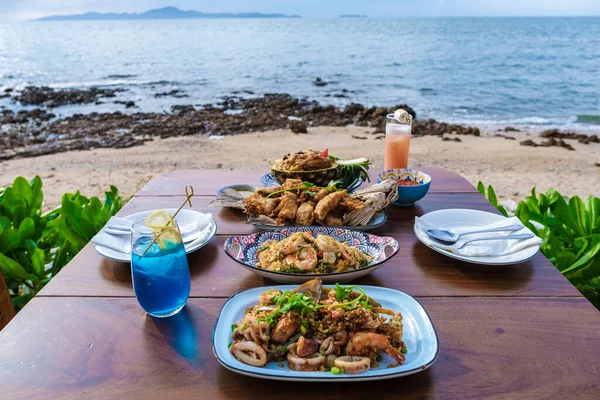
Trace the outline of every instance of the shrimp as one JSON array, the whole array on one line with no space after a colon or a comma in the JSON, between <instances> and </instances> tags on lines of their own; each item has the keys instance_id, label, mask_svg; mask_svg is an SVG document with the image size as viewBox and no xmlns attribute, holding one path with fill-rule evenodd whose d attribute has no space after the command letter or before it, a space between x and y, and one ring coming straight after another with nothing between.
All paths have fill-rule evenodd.
<instances>
[{"instance_id":1,"label":"shrimp","mask_svg":"<svg viewBox=\"0 0 600 400\"><path fill-rule=\"evenodd\" d=\"M316 250L312 247L304 247L296 254L290 254L285 257L286 264L305 271L312 271L317 264L317 254Z\"/></svg>"},{"instance_id":2,"label":"shrimp","mask_svg":"<svg viewBox=\"0 0 600 400\"><path fill-rule=\"evenodd\" d=\"M285 239L280 242L280 252L285 255L294 253L304 247L308 245L303 234L304 233L296 233ZM310 232L305 232L304 234L310 235Z\"/></svg>"},{"instance_id":3,"label":"shrimp","mask_svg":"<svg viewBox=\"0 0 600 400\"><path fill-rule=\"evenodd\" d=\"M404 363L405 357L401 351L393 347L385 335L371 332L358 332L348 342L346 349L346 354L353 356L370 356L373 363L375 358L381 351L384 351L400 364Z\"/></svg>"},{"instance_id":4,"label":"shrimp","mask_svg":"<svg viewBox=\"0 0 600 400\"><path fill-rule=\"evenodd\" d=\"M325 263L334 264L337 258L336 253L338 252L339 244L336 240L329 236L323 235L319 235L316 239L316 245L319 250L323 252L323 260Z\"/></svg>"}]
</instances>

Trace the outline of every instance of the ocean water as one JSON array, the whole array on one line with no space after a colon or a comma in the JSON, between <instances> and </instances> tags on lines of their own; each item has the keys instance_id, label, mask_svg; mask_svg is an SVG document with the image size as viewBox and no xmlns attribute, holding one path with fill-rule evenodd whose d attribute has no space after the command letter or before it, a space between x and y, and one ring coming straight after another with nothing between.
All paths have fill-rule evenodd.
<instances>
[{"instance_id":1,"label":"ocean water","mask_svg":"<svg viewBox=\"0 0 600 400\"><path fill-rule=\"evenodd\" d=\"M419 117L486 126L562 127L583 130L600 130L600 18L451 18L447 19L352 19L234 20L26 22L0 24L0 88L45 85L57 88L76 87L121 87L128 90L119 94L118 100L134 100L141 111L162 111L174 104L197 104L214 103L222 96L234 93L247 97L273 92L287 93L341 106L355 101L367 105L393 105L404 102L415 108ZM54 110L61 115L82 112L124 110L107 98L103 105L67 106ZM183 90L188 98L155 97L155 93ZM328 86L318 87L311 83L317 76L328 82ZM0 105L14 110L20 107L4 99Z\"/></svg>"}]
</instances>

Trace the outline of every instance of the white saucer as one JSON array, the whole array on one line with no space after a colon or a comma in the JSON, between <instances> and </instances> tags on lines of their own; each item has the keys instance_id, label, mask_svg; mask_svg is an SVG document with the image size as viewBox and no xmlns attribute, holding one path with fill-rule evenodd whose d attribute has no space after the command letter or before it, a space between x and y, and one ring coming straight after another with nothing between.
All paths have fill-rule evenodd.
<instances>
[{"instance_id":1,"label":"white saucer","mask_svg":"<svg viewBox=\"0 0 600 400\"><path fill-rule=\"evenodd\" d=\"M504 220L504 216L482 211L465 209L445 209L431 212L420 217L424 221L432 224L442 229L450 229L465 226L485 226ZM424 241L421 233L414 229L415 234L421 242L433 250L446 256L470 263L485 265L508 265L521 263L530 259L536 255L540 249L540 245L528 247L518 252L512 254L500 256L473 257L463 256L441 249L430 246Z\"/></svg>"},{"instance_id":2,"label":"white saucer","mask_svg":"<svg viewBox=\"0 0 600 400\"><path fill-rule=\"evenodd\" d=\"M215 221L211 218L210 234L203 240L198 240L201 231L189 232L182 232L186 254L189 254L199 249L207 244L212 238L216 234L217 228ZM99 245L94 244L95 250L104 257L117 261L131 263L131 254L122 252ZM198 218L202 213L194 210L182 209L175 218L175 221L180 225L186 224L193 220ZM150 210L142 212L122 217L122 218L130 220L134 222L146 217L155 210ZM174 214L177 209L166 209L169 213Z\"/></svg>"}]
</instances>

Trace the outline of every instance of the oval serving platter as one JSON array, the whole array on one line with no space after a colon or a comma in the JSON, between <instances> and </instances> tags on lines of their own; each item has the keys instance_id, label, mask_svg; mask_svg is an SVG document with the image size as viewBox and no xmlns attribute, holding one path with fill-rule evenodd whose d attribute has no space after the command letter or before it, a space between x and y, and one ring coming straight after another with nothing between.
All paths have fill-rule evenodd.
<instances>
[{"instance_id":1,"label":"oval serving platter","mask_svg":"<svg viewBox=\"0 0 600 400\"><path fill-rule=\"evenodd\" d=\"M376 270L399 251L400 247L398 242L392 237L382 237L362 232L338 228L311 226L309 227L289 227L277 230L265 231L243 236L233 236L227 239L224 245L225 253L248 270L266 278L282 283L302 283L318 277L325 283L347 282L364 276ZM257 252L266 241L275 240L281 240L297 232L311 232L314 237L323 234L332 237L337 240L358 248L374 258L368 266L351 271L322 274L304 274L284 272L274 272L257 267L258 259ZM386 249L390 251L387 255Z\"/></svg>"},{"instance_id":2,"label":"oval serving platter","mask_svg":"<svg viewBox=\"0 0 600 400\"><path fill-rule=\"evenodd\" d=\"M213 332L212 343L213 352L219 363L226 368L237 373L259 378L284 381L329 382L341 382L348 381L355 382L388 379L409 375L420 372L430 367L436 360L439 354L439 343L436 331L432 322L424 308L413 298L407 294L393 289L361 285L366 294L374 299L384 307L402 313L404 330L403 339L407 346L406 361L401 365L394 368L386 368L394 362L388 355L384 354L379 366L359 374L342 374L335 375L330 372L308 372L290 370L285 360L280 368L276 362L272 362L264 367L251 366L238 361L229 350L229 344L231 340L231 326L242 319L247 308L251 308L258 303L258 295L272 288L283 291L296 289L296 286L283 286L261 287L247 290L236 294L229 298L222 308L217 319Z\"/></svg>"}]
</instances>

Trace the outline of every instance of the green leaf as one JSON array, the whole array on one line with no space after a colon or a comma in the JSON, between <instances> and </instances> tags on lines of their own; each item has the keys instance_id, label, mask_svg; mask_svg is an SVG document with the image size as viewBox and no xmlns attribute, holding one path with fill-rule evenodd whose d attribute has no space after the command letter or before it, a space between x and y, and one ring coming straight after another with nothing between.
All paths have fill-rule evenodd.
<instances>
[{"instance_id":1,"label":"green leaf","mask_svg":"<svg viewBox=\"0 0 600 400\"><path fill-rule=\"evenodd\" d=\"M35 233L35 224L32 218L31 217L27 217L20 223L18 231L19 232L20 240L24 242L25 241L34 237Z\"/></svg>"},{"instance_id":2,"label":"green leaf","mask_svg":"<svg viewBox=\"0 0 600 400\"><path fill-rule=\"evenodd\" d=\"M497 209L503 216L508 217L508 213L506 209L504 209L506 208L500 205L499 205L495 207L497 208Z\"/></svg>"},{"instance_id":3,"label":"green leaf","mask_svg":"<svg viewBox=\"0 0 600 400\"><path fill-rule=\"evenodd\" d=\"M496 195L494 190L492 186L490 184L488 187L488 198L491 204L495 206L496 208L498 205L498 203Z\"/></svg>"},{"instance_id":4,"label":"green leaf","mask_svg":"<svg viewBox=\"0 0 600 400\"><path fill-rule=\"evenodd\" d=\"M485 197L486 195L485 190L485 186L482 181L479 181L477 185L477 189L481 194L481 195Z\"/></svg>"},{"instance_id":5,"label":"green leaf","mask_svg":"<svg viewBox=\"0 0 600 400\"><path fill-rule=\"evenodd\" d=\"M28 273L23 266L14 260L6 256L0 252L0 266L5 276L11 278L17 279L30 280L34 282L38 281L37 277Z\"/></svg>"},{"instance_id":6,"label":"green leaf","mask_svg":"<svg viewBox=\"0 0 600 400\"><path fill-rule=\"evenodd\" d=\"M32 268L35 274L41 279L45 278L46 274L45 269L45 255L44 251L36 247L30 254L30 259L32 264Z\"/></svg>"},{"instance_id":7,"label":"green leaf","mask_svg":"<svg viewBox=\"0 0 600 400\"><path fill-rule=\"evenodd\" d=\"M600 241L596 241L596 243L580 258L573 264L568 268L560 272L566 275L567 274L574 272L579 268L585 265L591 261L600 251Z\"/></svg>"},{"instance_id":8,"label":"green leaf","mask_svg":"<svg viewBox=\"0 0 600 400\"><path fill-rule=\"evenodd\" d=\"M587 199L585 204L585 208L587 212L587 222L588 228L590 233L600 233L600 198L590 195Z\"/></svg>"},{"instance_id":9,"label":"green leaf","mask_svg":"<svg viewBox=\"0 0 600 400\"><path fill-rule=\"evenodd\" d=\"M32 194L30 209L31 208L30 216L41 215L43 199L42 185L42 181L39 176L35 176L33 180L30 183Z\"/></svg>"},{"instance_id":10,"label":"green leaf","mask_svg":"<svg viewBox=\"0 0 600 400\"><path fill-rule=\"evenodd\" d=\"M25 304L35 296L35 293L29 293L22 295L13 297L12 300L13 306L16 308Z\"/></svg>"},{"instance_id":11,"label":"green leaf","mask_svg":"<svg viewBox=\"0 0 600 400\"><path fill-rule=\"evenodd\" d=\"M353 287L351 286L347 286L343 287L338 284L340 283L336 283L335 294L336 292L336 299L339 301L344 301L351 293L353 289Z\"/></svg>"},{"instance_id":12,"label":"green leaf","mask_svg":"<svg viewBox=\"0 0 600 400\"><path fill-rule=\"evenodd\" d=\"M577 196L570 198L569 205L569 211L570 211L576 232L578 235L583 236L590 234L586 212L585 205L581 199Z\"/></svg>"}]
</instances>

